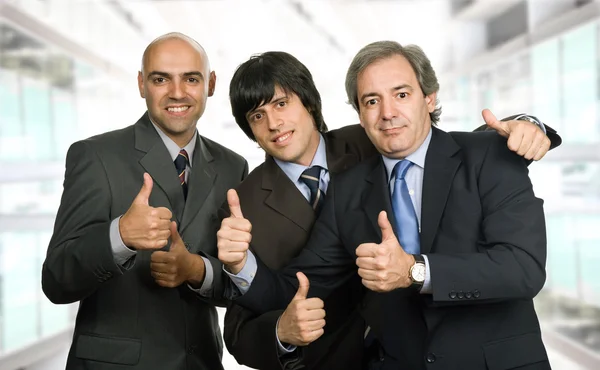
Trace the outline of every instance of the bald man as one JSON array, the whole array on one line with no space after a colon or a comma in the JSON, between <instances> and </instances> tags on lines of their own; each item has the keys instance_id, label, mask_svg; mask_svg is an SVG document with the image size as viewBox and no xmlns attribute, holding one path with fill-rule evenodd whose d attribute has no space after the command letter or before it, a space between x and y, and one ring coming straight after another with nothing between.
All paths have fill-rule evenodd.
<instances>
[{"instance_id":1,"label":"bald man","mask_svg":"<svg viewBox=\"0 0 600 370\"><path fill-rule=\"evenodd\" d=\"M42 272L42 286L47 297L57 305L80 301L73 340L67 363L67 370L114 370L118 369L171 370L206 370L223 369L221 362L223 348L214 304L222 302L223 280L221 264L211 256L216 255L216 233L220 225L215 214L217 207L224 203L227 189L236 187L247 174L248 163L234 152L198 134L197 124L215 87L216 75L210 69L207 55L197 41L178 33L171 33L154 40L145 50L138 78L140 96L146 100L147 112L133 125L74 143L67 154L63 195Z\"/></svg>"}]
</instances>

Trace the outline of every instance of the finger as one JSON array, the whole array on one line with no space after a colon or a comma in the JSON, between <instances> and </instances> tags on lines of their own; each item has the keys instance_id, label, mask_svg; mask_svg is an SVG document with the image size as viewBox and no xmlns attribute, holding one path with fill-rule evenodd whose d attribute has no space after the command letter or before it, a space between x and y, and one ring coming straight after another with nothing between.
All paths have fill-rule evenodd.
<instances>
[{"instance_id":1,"label":"finger","mask_svg":"<svg viewBox=\"0 0 600 370\"><path fill-rule=\"evenodd\" d=\"M245 242L227 241L222 241L218 243L218 248L220 252L231 253L246 253L249 248L249 244Z\"/></svg>"},{"instance_id":2,"label":"finger","mask_svg":"<svg viewBox=\"0 0 600 370\"><path fill-rule=\"evenodd\" d=\"M527 151L524 156L525 159L529 160L533 159L535 155L539 150L543 144L543 138L541 137L536 137Z\"/></svg>"},{"instance_id":3,"label":"finger","mask_svg":"<svg viewBox=\"0 0 600 370\"><path fill-rule=\"evenodd\" d=\"M252 239L252 235L248 232L235 229L226 229L218 232L218 237L227 240L237 242L241 242L250 243Z\"/></svg>"},{"instance_id":4,"label":"finger","mask_svg":"<svg viewBox=\"0 0 600 370\"><path fill-rule=\"evenodd\" d=\"M510 131L507 122L499 121L492 112L488 109L483 109L482 114L483 118L487 126L495 130L499 134L505 137L509 136Z\"/></svg>"},{"instance_id":5,"label":"finger","mask_svg":"<svg viewBox=\"0 0 600 370\"><path fill-rule=\"evenodd\" d=\"M546 137L544 139L542 144L538 151L533 158L536 162L537 161L543 158L549 150L551 145L550 139Z\"/></svg>"},{"instance_id":6,"label":"finger","mask_svg":"<svg viewBox=\"0 0 600 370\"><path fill-rule=\"evenodd\" d=\"M153 185L153 181L151 176L147 173L144 173L143 178L144 178L143 183L143 185L140 191L135 198L133 202L134 204L149 205L149 199L152 189Z\"/></svg>"},{"instance_id":7,"label":"finger","mask_svg":"<svg viewBox=\"0 0 600 370\"><path fill-rule=\"evenodd\" d=\"M305 322L304 327L305 330L310 331L315 331L324 328L326 321L325 319L319 319L315 320L312 320Z\"/></svg>"},{"instance_id":8,"label":"finger","mask_svg":"<svg viewBox=\"0 0 600 370\"><path fill-rule=\"evenodd\" d=\"M170 228L171 238L171 243L170 250L181 248L185 249L185 244L177 230L177 224L174 220L173 222L172 220Z\"/></svg>"},{"instance_id":9,"label":"finger","mask_svg":"<svg viewBox=\"0 0 600 370\"><path fill-rule=\"evenodd\" d=\"M152 262L150 267L151 269L151 273L156 274L160 274L160 275L163 279L168 280L166 277L175 273L173 271L174 267L171 263Z\"/></svg>"},{"instance_id":10,"label":"finger","mask_svg":"<svg viewBox=\"0 0 600 370\"><path fill-rule=\"evenodd\" d=\"M151 230L147 236L147 240L152 241L169 239L171 235L171 233L170 229L162 229L160 230Z\"/></svg>"},{"instance_id":11,"label":"finger","mask_svg":"<svg viewBox=\"0 0 600 370\"><path fill-rule=\"evenodd\" d=\"M512 132L508 138L507 145L510 150L514 152L517 152L521 145L521 143L523 139L524 134L522 130L516 130Z\"/></svg>"},{"instance_id":12,"label":"finger","mask_svg":"<svg viewBox=\"0 0 600 370\"><path fill-rule=\"evenodd\" d=\"M363 243L357 247L356 252L357 257L375 257L377 254L376 250L379 248L379 244L371 243Z\"/></svg>"},{"instance_id":13,"label":"finger","mask_svg":"<svg viewBox=\"0 0 600 370\"><path fill-rule=\"evenodd\" d=\"M169 237L171 233L170 229L171 223L172 222L168 219L158 219L153 222L151 226L151 230L161 231L160 232L162 233L159 235L166 234L168 238Z\"/></svg>"},{"instance_id":14,"label":"finger","mask_svg":"<svg viewBox=\"0 0 600 370\"><path fill-rule=\"evenodd\" d=\"M378 282L382 281L379 274L381 272L379 271L369 269L359 268L358 271L358 275L365 281Z\"/></svg>"},{"instance_id":15,"label":"finger","mask_svg":"<svg viewBox=\"0 0 600 370\"><path fill-rule=\"evenodd\" d=\"M381 211L379 214L378 219L378 223L381 230L382 238L382 242L383 242L390 239L395 238L394 231L385 211Z\"/></svg>"},{"instance_id":16,"label":"finger","mask_svg":"<svg viewBox=\"0 0 600 370\"><path fill-rule=\"evenodd\" d=\"M243 218L243 216L239 199L238 195L235 189L230 189L227 193L227 199L231 215L232 216L236 218Z\"/></svg>"},{"instance_id":17,"label":"finger","mask_svg":"<svg viewBox=\"0 0 600 370\"><path fill-rule=\"evenodd\" d=\"M250 233L252 229L252 225L249 220L248 220L244 218L230 218L232 217L223 219L222 223L222 227L238 230Z\"/></svg>"},{"instance_id":18,"label":"finger","mask_svg":"<svg viewBox=\"0 0 600 370\"><path fill-rule=\"evenodd\" d=\"M518 150L517 149L517 154L521 156L524 156L534 143L534 137L524 134L524 135Z\"/></svg>"},{"instance_id":19,"label":"finger","mask_svg":"<svg viewBox=\"0 0 600 370\"><path fill-rule=\"evenodd\" d=\"M166 263L167 261L166 257L170 256L169 255L168 252L164 251L154 251L156 252L152 252L151 255L150 260L151 258L151 263Z\"/></svg>"},{"instance_id":20,"label":"finger","mask_svg":"<svg viewBox=\"0 0 600 370\"><path fill-rule=\"evenodd\" d=\"M376 263L375 258L371 257L358 257L356 260L356 264L359 268L372 270L376 270Z\"/></svg>"},{"instance_id":21,"label":"finger","mask_svg":"<svg viewBox=\"0 0 600 370\"><path fill-rule=\"evenodd\" d=\"M323 335L324 331L324 329L318 329L320 330L316 330L312 331L305 336L305 340L306 344L312 343L313 342Z\"/></svg>"},{"instance_id":22,"label":"finger","mask_svg":"<svg viewBox=\"0 0 600 370\"><path fill-rule=\"evenodd\" d=\"M301 272L297 272L296 276L299 282L299 286L297 291L293 299L294 300L303 300L307 298L307 296L310 284L308 278Z\"/></svg>"},{"instance_id":23,"label":"finger","mask_svg":"<svg viewBox=\"0 0 600 370\"><path fill-rule=\"evenodd\" d=\"M170 221L172 217L172 211L165 207L158 207L154 209L155 211L153 214L161 219L167 220Z\"/></svg>"}]
</instances>

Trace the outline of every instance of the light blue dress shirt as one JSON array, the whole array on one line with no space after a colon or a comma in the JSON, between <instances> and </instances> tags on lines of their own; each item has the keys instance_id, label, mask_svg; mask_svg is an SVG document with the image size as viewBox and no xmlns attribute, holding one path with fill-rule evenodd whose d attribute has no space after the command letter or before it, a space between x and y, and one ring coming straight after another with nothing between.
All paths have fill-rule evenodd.
<instances>
[{"instance_id":1,"label":"light blue dress shirt","mask_svg":"<svg viewBox=\"0 0 600 370\"><path fill-rule=\"evenodd\" d=\"M111 246L115 263L126 268L131 268L134 264L137 251L129 248L123 243L119 229L119 221L122 216L119 216L111 222L110 229L110 236ZM189 158L188 164L186 165L185 176L187 182L193 165L192 161L198 133L196 132L188 144L182 149L158 127L152 121L152 124L166 147L173 161L177 158L180 150L183 149L187 151ZM188 285L193 290L197 292L201 295L209 295L213 284L213 271L212 264L204 257L200 257L204 260L205 268L205 278L202 285L199 289L195 289Z\"/></svg>"}]
</instances>

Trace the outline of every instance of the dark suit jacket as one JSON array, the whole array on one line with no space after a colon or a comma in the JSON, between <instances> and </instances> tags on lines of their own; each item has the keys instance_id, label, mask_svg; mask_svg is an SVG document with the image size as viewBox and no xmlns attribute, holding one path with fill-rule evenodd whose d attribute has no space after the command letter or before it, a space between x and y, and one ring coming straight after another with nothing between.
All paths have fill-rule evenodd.
<instances>
[{"instance_id":1,"label":"dark suit jacket","mask_svg":"<svg viewBox=\"0 0 600 370\"><path fill-rule=\"evenodd\" d=\"M251 221L253 237L251 247L255 255L271 268L276 270L285 267L304 247L315 220L314 211L301 193L270 156L266 161L254 170L249 175L237 189L244 217ZM360 369L365 323L356 310L361 289L355 280L354 284L347 284L325 300L327 319L324 336L303 349L304 363L308 369ZM281 369L276 342L276 323L283 310L278 310L258 316L240 306L230 305L225 316L224 337L229 352L242 364L264 370ZM327 162L331 179L344 170L367 158L378 154L359 125L353 125L322 134L326 144ZM223 216L228 215L228 208L224 207Z\"/></svg>"},{"instance_id":2,"label":"dark suit jacket","mask_svg":"<svg viewBox=\"0 0 600 370\"><path fill-rule=\"evenodd\" d=\"M216 256L216 232L219 226L217 211L225 199L226 190L237 186L247 173L247 163L243 158L222 146L201 136L197 138L190 175L188 197L185 201L174 164L163 142L145 114L135 125L74 143L68 151L63 195L42 272L42 284L45 295L54 303L80 302L73 341L67 363L67 370L85 369L89 370L134 369L152 370L221 369L222 345L214 301L222 300L223 288L222 265L212 255ZM109 236L109 227L112 220L125 213L142 186L144 171L152 176L154 184L149 201L150 206L169 208L178 224L179 231L191 252L202 254L211 260L215 274L213 296L208 299L201 298L185 285L172 289L158 286L150 274L150 252L138 251L133 265L126 269L114 263Z\"/></svg>"},{"instance_id":3,"label":"dark suit jacket","mask_svg":"<svg viewBox=\"0 0 600 370\"><path fill-rule=\"evenodd\" d=\"M507 149L505 140L494 133L446 133L433 127L433 135L426 157L422 197L421 252L429 257L433 295L421 295L409 289L398 289L389 293L366 292L360 309L363 316L382 345L385 355L384 369L514 369L548 369L549 365L532 299L543 286L545 278L546 240L542 201L534 196L525 161ZM376 217L383 209L393 216L382 157L376 156L337 176L331 182L324 208L314 227L306 247L283 272L277 275L259 262L259 268L249 291L235 302L257 312L266 312L287 306L297 287L295 271L304 271L311 283L310 295L325 297L357 274L355 249L360 243L382 241Z\"/></svg>"}]
</instances>

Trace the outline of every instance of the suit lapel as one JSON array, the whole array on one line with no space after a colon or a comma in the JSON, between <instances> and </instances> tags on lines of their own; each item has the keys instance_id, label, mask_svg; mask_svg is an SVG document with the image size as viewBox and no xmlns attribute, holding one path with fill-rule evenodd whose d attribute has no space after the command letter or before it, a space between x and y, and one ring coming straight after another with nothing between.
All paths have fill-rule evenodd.
<instances>
[{"instance_id":1,"label":"suit lapel","mask_svg":"<svg viewBox=\"0 0 600 370\"><path fill-rule=\"evenodd\" d=\"M214 160L211 154L208 150L200 135L197 135L196 144L193 156L192 165L188 181L188 194L179 231L183 233L190 224L202 206L207 197L212 190L217 176L212 163Z\"/></svg>"},{"instance_id":2,"label":"suit lapel","mask_svg":"<svg viewBox=\"0 0 600 370\"><path fill-rule=\"evenodd\" d=\"M280 168L271 156L267 156L265 163L265 170L262 177L262 189L271 191L265 200L266 205L290 220L307 232L311 229L315 216L314 211L310 205L295 185Z\"/></svg>"},{"instance_id":3,"label":"suit lapel","mask_svg":"<svg viewBox=\"0 0 600 370\"><path fill-rule=\"evenodd\" d=\"M172 210L178 222L182 219L185 202L174 164L170 159L170 155L166 147L150 121L147 113L135 124L135 148L140 151L147 153L138 161L146 171L150 174L153 179L154 184L163 190L169 200Z\"/></svg>"},{"instance_id":4,"label":"suit lapel","mask_svg":"<svg viewBox=\"0 0 600 370\"><path fill-rule=\"evenodd\" d=\"M379 237L381 237L381 231L378 222L378 216L381 211L385 210L392 225L395 232L395 221L392 210L391 203L387 181L386 172L381 156L378 156L373 159L371 159L374 163L372 170L364 180L367 182L362 202L363 208L374 229Z\"/></svg>"},{"instance_id":5,"label":"suit lapel","mask_svg":"<svg viewBox=\"0 0 600 370\"><path fill-rule=\"evenodd\" d=\"M457 170L461 162L460 157L456 155L460 148L449 134L433 127L432 138L426 155L422 193L421 232L421 253L429 253L436 235L439 223Z\"/></svg>"}]
</instances>

